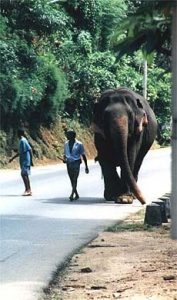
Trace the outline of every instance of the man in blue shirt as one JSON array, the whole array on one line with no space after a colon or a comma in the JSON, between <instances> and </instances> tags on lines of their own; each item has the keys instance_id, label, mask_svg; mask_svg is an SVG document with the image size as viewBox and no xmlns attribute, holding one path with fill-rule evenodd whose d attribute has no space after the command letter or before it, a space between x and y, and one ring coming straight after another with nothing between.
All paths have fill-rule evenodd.
<instances>
[{"instance_id":1,"label":"man in blue shirt","mask_svg":"<svg viewBox=\"0 0 177 300\"><path fill-rule=\"evenodd\" d=\"M12 157L9 161L10 162L14 159L19 156L19 161L21 170L21 174L25 187L25 191L23 194L23 196L30 196L32 195L29 177L30 173L30 168L32 164L33 166L32 157L32 151L31 147L28 142L24 135L24 130L22 129L18 129L17 133L19 140L20 138L19 145L19 150L17 154Z\"/></svg>"},{"instance_id":2,"label":"man in blue shirt","mask_svg":"<svg viewBox=\"0 0 177 300\"><path fill-rule=\"evenodd\" d=\"M89 172L87 161L83 144L80 141L76 140L76 132L72 130L67 130L66 135L68 141L65 142L64 147L64 151L63 162L67 164L67 170L71 183L72 187L72 191L70 196L69 198L71 201L79 199L79 195L77 191L77 181L79 174L80 170L81 158L82 157L85 164L85 171L87 175Z\"/></svg>"}]
</instances>

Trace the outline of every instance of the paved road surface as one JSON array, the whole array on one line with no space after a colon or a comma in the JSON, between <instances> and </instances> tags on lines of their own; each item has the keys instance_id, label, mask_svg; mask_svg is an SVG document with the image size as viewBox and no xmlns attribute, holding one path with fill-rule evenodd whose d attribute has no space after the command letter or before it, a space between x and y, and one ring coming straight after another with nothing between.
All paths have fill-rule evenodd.
<instances>
[{"instance_id":1,"label":"paved road surface","mask_svg":"<svg viewBox=\"0 0 177 300\"><path fill-rule=\"evenodd\" d=\"M124 219L127 215L140 209L141 205L137 200L131 205L119 205L112 202L105 202L102 197L103 193L103 182L98 164L91 161L89 162L90 172L88 175L84 173L84 166L82 165L78 188L81 198L76 202L70 203L67 196L70 194L70 184L66 172L65 165L61 164L53 166L37 167L32 169L31 181L33 190L33 197L21 197L23 190L23 185L18 170L1 170L0 175L1 184L0 188L1 234L0 257L0 280L1 284L0 295L0 299L5 300L37 300L43 287L45 287L59 264L64 261L67 255L96 236L97 233L116 221ZM170 191L170 149L163 149L149 152L144 162L139 178L139 185L144 192L149 202Z\"/></svg>"}]
</instances>

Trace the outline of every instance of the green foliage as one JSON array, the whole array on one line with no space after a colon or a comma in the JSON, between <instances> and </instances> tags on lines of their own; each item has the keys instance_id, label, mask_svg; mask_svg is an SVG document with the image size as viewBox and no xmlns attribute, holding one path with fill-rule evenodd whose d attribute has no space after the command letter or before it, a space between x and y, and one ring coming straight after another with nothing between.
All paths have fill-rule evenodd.
<instances>
[{"instance_id":1,"label":"green foliage","mask_svg":"<svg viewBox=\"0 0 177 300\"><path fill-rule=\"evenodd\" d=\"M18 64L18 59L13 46L12 43L8 43L2 40L0 46L0 56L1 72L5 74L14 74L16 73L16 69Z\"/></svg>"},{"instance_id":2,"label":"green foliage","mask_svg":"<svg viewBox=\"0 0 177 300\"><path fill-rule=\"evenodd\" d=\"M102 0L104 1L100 1L101 9L100 34L99 32L99 47L103 50L107 50L110 45L110 37L113 33L114 31L117 27L117 25L121 23L123 19L126 15L127 6L124 0Z\"/></svg>"},{"instance_id":3,"label":"green foliage","mask_svg":"<svg viewBox=\"0 0 177 300\"><path fill-rule=\"evenodd\" d=\"M42 100L38 104L35 110L36 119L40 120L40 123L45 123L49 124L54 121L57 116L58 116L64 105L64 101L66 97L67 93L65 78L63 73L57 68L55 58L53 55L47 55L40 58L42 67L38 72L39 83L39 87L41 87L41 82L43 82L43 88L41 91L35 86L32 87L33 91L33 96L34 98L39 95L42 95ZM32 115L32 119L34 119L34 115Z\"/></svg>"},{"instance_id":4,"label":"green foliage","mask_svg":"<svg viewBox=\"0 0 177 300\"><path fill-rule=\"evenodd\" d=\"M136 51L140 49L148 62L148 99L151 105L154 110L161 128L162 130L161 134L170 137L170 120L171 114L170 110L171 94L171 81L170 66L171 44L171 10L174 4L174 1L137 1L129 0L127 2L130 8L125 19L117 27L112 38L112 46L117 55L119 61L124 54L132 56L133 52L137 55ZM126 65L127 72L123 70L124 82L132 87L132 82L127 82L127 76L132 73L133 83L136 84L137 79L142 77L142 72L140 68L139 76L134 70L133 72L134 66L130 65L130 68ZM137 90L141 90L140 86L136 85Z\"/></svg>"},{"instance_id":5,"label":"green foliage","mask_svg":"<svg viewBox=\"0 0 177 300\"><path fill-rule=\"evenodd\" d=\"M171 8L175 2L171 1L163 0L165 1L140 1L141 4L138 7L132 14L131 10L127 18L118 27L113 36L112 41L113 47L114 45L114 49L118 54L118 58L125 54L131 54L141 48L145 55L147 56L154 51L168 55L170 55L171 51L171 19Z\"/></svg>"},{"instance_id":6,"label":"green foliage","mask_svg":"<svg viewBox=\"0 0 177 300\"><path fill-rule=\"evenodd\" d=\"M83 45L71 43L66 42L57 54L59 58L63 64L65 68L69 84L70 96L66 101L65 110L71 117L76 117L80 119L83 123L88 123L90 119L92 114L92 110L94 101L101 91L109 88L116 87L117 83L116 84L115 67L114 65L115 61L115 57L109 51L103 52L83 51ZM66 52L66 56L61 54Z\"/></svg>"},{"instance_id":7,"label":"green foliage","mask_svg":"<svg viewBox=\"0 0 177 300\"><path fill-rule=\"evenodd\" d=\"M65 31L65 28L68 22L68 18L66 14L62 10L57 10L50 4L48 0L13 0L15 1L7 0L3 0L1 3L1 11L2 15L7 17L9 21L10 26L15 30L24 30L25 35L32 38L32 32L35 32L40 35L46 34L50 34L55 31L60 30L60 32Z\"/></svg>"},{"instance_id":8,"label":"green foliage","mask_svg":"<svg viewBox=\"0 0 177 300\"><path fill-rule=\"evenodd\" d=\"M24 123L34 124L43 123L49 124L57 117L59 112L62 107L67 92L67 84L64 79L64 75L58 66L54 56L48 52L48 53L42 56L41 54L46 52L48 42L44 40L43 45L38 47L39 39L36 33L43 34L58 28L62 21L59 13L55 9L55 14L53 14L50 6L44 1L34 1L10 1L8 7L6 2L2 2L2 12L3 16L1 17L2 23L0 51L1 56L0 85L1 101L2 123L3 127L19 126L19 124ZM30 27L26 28L29 25L27 21L31 22ZM6 35L4 32L6 29ZM8 118L8 123L6 122Z\"/></svg>"},{"instance_id":9,"label":"green foliage","mask_svg":"<svg viewBox=\"0 0 177 300\"><path fill-rule=\"evenodd\" d=\"M100 0L68 0L66 3L66 8L67 10L73 18L75 23L76 28L80 30L84 30L89 31L94 37L97 32L98 24L100 20Z\"/></svg>"},{"instance_id":10,"label":"green foliage","mask_svg":"<svg viewBox=\"0 0 177 300\"><path fill-rule=\"evenodd\" d=\"M170 107L171 97L171 75L170 73L166 73L163 69L159 68L158 67L157 69L155 65L153 65L148 69L149 74L148 83L148 97L150 98L150 102L153 108L156 112L159 117L163 114L165 119L169 120Z\"/></svg>"},{"instance_id":11,"label":"green foliage","mask_svg":"<svg viewBox=\"0 0 177 300\"><path fill-rule=\"evenodd\" d=\"M116 78L112 70L114 67L115 58L111 55L110 51L103 54L104 53L96 52L88 56L88 61L84 61L77 67L76 74L78 79L76 81L73 92L75 92L75 95L73 94L76 100L76 107L77 115L82 122L85 122L91 118L93 107L93 103L96 98L99 94L101 92L106 89L116 87ZM77 101L78 98L81 101Z\"/></svg>"},{"instance_id":12,"label":"green foliage","mask_svg":"<svg viewBox=\"0 0 177 300\"><path fill-rule=\"evenodd\" d=\"M2 99L1 103L2 121L8 118L10 124L12 120L17 119L17 122L32 121L33 117L37 123L40 122L48 122L54 119L58 114L66 95L66 86L63 73L57 68L55 60L51 62L47 60L47 55L45 58L36 56L34 53L33 57L29 55L29 49L26 44L25 47L18 49L18 55L21 55L15 60L9 60L8 64L4 64L8 70L6 74L0 73L1 80L0 87ZM14 63L18 64L18 69L15 69ZM9 64L11 68L7 68ZM10 73L10 69L12 69L11 75ZM13 70L15 71L13 76Z\"/></svg>"},{"instance_id":13,"label":"green foliage","mask_svg":"<svg viewBox=\"0 0 177 300\"><path fill-rule=\"evenodd\" d=\"M0 38L1 38L5 37L7 29L7 25L8 19L4 17L1 15L0 16L0 25L1 23L0 30Z\"/></svg>"},{"instance_id":14,"label":"green foliage","mask_svg":"<svg viewBox=\"0 0 177 300\"><path fill-rule=\"evenodd\" d=\"M77 38L77 44L83 54L88 54L92 52L92 39L90 33L85 31L81 31Z\"/></svg>"},{"instance_id":15,"label":"green foliage","mask_svg":"<svg viewBox=\"0 0 177 300\"><path fill-rule=\"evenodd\" d=\"M159 134L158 139L161 144L167 144L170 142L171 132L171 73L165 72L164 69L158 68L157 69L156 65L152 65L149 69L148 74L149 72L148 81L148 98L151 105L156 115L158 121L159 127Z\"/></svg>"},{"instance_id":16,"label":"green foliage","mask_svg":"<svg viewBox=\"0 0 177 300\"><path fill-rule=\"evenodd\" d=\"M131 89L141 93L142 95L142 84L143 80L142 69L142 60L140 61L138 60L136 55L131 57L129 56L122 58L117 64L117 76L118 86L128 87Z\"/></svg>"},{"instance_id":17,"label":"green foliage","mask_svg":"<svg viewBox=\"0 0 177 300\"><path fill-rule=\"evenodd\" d=\"M142 93L143 69L142 63L143 59L139 52L131 53L141 44L146 53L150 53L154 44L150 46L150 41L157 42L161 50L170 50L169 35L168 29L171 20L168 6L159 7L152 3L143 11L141 1L123 0L72 0L64 1L34 0L5 0L1 2L0 29L0 46L1 68L0 72L1 114L1 123L3 128L19 126L21 123L31 127L42 124L47 126L52 124L59 116L77 119L83 123L89 124L92 117L93 103L103 90L120 86L125 86ZM148 85L148 98L161 124L170 122L170 83L169 64L164 64L164 54L156 55L152 54L149 58ZM116 60L118 52L125 51L132 54ZM111 35L115 37L115 46L111 47ZM140 43L149 35L149 44ZM129 12L137 13L136 19ZM161 14L159 16L159 9L163 9ZM121 42L125 49L120 48ZM163 17L167 14L167 20ZM143 2L143 7L147 6ZM165 42L161 43L164 38Z\"/></svg>"}]
</instances>

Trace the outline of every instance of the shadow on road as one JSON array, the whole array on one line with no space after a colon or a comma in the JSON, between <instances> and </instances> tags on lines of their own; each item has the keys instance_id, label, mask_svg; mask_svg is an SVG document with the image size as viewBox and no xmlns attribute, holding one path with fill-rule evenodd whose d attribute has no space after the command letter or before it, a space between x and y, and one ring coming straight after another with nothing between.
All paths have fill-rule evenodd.
<instances>
[{"instance_id":1,"label":"shadow on road","mask_svg":"<svg viewBox=\"0 0 177 300\"><path fill-rule=\"evenodd\" d=\"M88 205L92 204L111 203L115 203L112 201L105 201L105 199L104 198L90 197L82 197L77 200L71 201L67 198L60 198L46 199L42 199L41 202L46 203L56 204L75 205Z\"/></svg>"},{"instance_id":2,"label":"shadow on road","mask_svg":"<svg viewBox=\"0 0 177 300\"><path fill-rule=\"evenodd\" d=\"M4 195L0 195L0 197L21 197L23 195L17 195L19 194L13 195L15 194L6 195L2 194Z\"/></svg>"}]
</instances>

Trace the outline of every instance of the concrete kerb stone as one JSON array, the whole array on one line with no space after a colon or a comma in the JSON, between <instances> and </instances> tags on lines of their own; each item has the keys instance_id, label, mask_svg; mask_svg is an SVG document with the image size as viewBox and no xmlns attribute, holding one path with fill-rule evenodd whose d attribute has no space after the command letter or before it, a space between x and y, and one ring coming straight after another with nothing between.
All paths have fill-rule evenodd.
<instances>
[{"instance_id":1,"label":"concrete kerb stone","mask_svg":"<svg viewBox=\"0 0 177 300\"><path fill-rule=\"evenodd\" d=\"M155 200L151 203L155 203L159 205L160 207L161 213L161 217L162 223L168 223L167 214L166 216L166 211L165 202L161 200L157 199L159 200Z\"/></svg>"},{"instance_id":2,"label":"concrete kerb stone","mask_svg":"<svg viewBox=\"0 0 177 300\"><path fill-rule=\"evenodd\" d=\"M158 226L162 225L162 223L161 210L160 205L159 205L155 203L151 203L151 204L146 206L146 210L145 214L144 223L145 224L153 226Z\"/></svg>"},{"instance_id":3,"label":"concrete kerb stone","mask_svg":"<svg viewBox=\"0 0 177 300\"><path fill-rule=\"evenodd\" d=\"M171 218L171 206L170 199L171 195L170 193L166 193L166 194L159 198L159 200L161 200L165 203L165 207L166 213L167 218Z\"/></svg>"}]
</instances>

